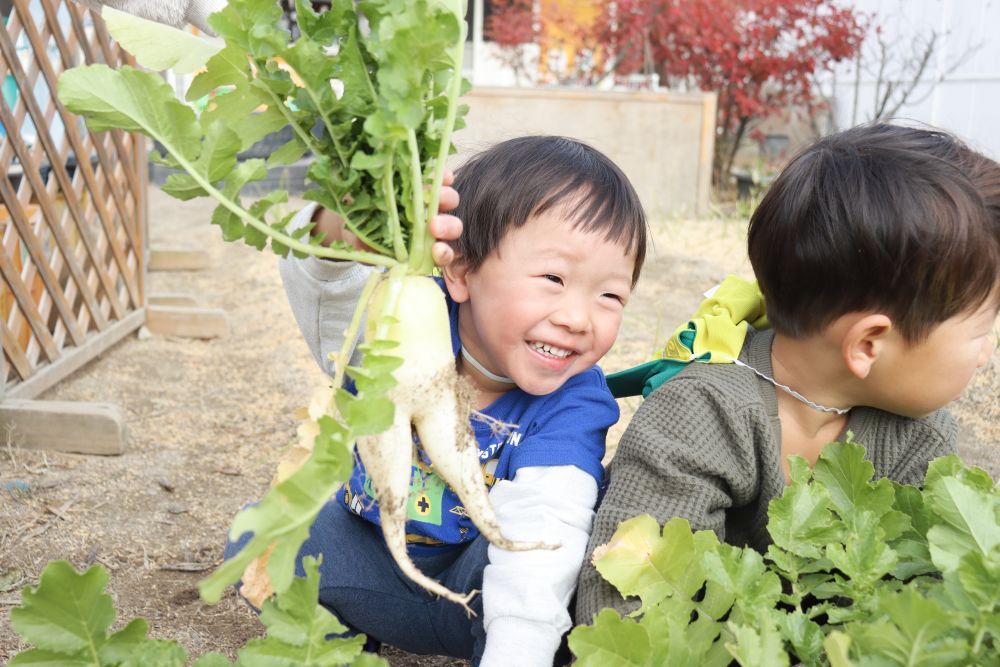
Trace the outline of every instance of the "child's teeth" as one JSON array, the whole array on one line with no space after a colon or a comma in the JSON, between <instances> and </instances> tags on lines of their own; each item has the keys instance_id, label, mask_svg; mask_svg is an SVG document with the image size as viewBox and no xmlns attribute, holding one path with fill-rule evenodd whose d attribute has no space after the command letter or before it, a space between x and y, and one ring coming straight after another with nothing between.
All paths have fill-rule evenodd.
<instances>
[{"instance_id":1,"label":"child's teeth","mask_svg":"<svg viewBox=\"0 0 1000 667\"><path fill-rule=\"evenodd\" d=\"M534 348L547 354L560 358L566 358L570 353L570 351L539 342L532 343Z\"/></svg>"}]
</instances>

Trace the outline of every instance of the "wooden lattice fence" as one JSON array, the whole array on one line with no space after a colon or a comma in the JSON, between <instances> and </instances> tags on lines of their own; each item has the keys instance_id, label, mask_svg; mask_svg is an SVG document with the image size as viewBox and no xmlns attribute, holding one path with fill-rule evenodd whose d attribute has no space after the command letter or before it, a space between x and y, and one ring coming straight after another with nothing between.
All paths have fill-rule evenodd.
<instances>
[{"instance_id":1,"label":"wooden lattice fence","mask_svg":"<svg viewBox=\"0 0 1000 667\"><path fill-rule=\"evenodd\" d=\"M32 398L144 323L147 234L147 149L143 137L115 131L92 134L56 97L56 80L63 70L84 63L124 64L128 56L113 43L99 17L68 0L0 0L5 25L0 31L0 81L4 81L0 105L0 202L0 324L4 362L0 367L0 397Z\"/></svg>"}]
</instances>

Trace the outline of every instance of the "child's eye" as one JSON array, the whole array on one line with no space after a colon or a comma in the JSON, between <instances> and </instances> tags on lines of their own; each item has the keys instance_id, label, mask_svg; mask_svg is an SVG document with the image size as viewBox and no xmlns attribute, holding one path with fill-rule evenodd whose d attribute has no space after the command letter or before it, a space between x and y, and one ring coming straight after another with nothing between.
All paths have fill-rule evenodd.
<instances>
[{"instance_id":1,"label":"child's eye","mask_svg":"<svg viewBox=\"0 0 1000 667\"><path fill-rule=\"evenodd\" d=\"M551 282L561 285L563 284L562 278L556 275L552 274L546 274L542 277Z\"/></svg>"},{"instance_id":2,"label":"child's eye","mask_svg":"<svg viewBox=\"0 0 1000 667\"><path fill-rule=\"evenodd\" d=\"M625 298L618 294L612 293L606 293L601 296L612 299L623 305L625 304Z\"/></svg>"}]
</instances>

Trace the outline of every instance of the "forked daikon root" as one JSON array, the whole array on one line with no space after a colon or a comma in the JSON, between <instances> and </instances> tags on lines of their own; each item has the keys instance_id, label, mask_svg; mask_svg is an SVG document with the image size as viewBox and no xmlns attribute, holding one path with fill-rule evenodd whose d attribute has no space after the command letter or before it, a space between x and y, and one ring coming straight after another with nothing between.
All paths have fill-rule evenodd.
<instances>
[{"instance_id":1,"label":"forked daikon root","mask_svg":"<svg viewBox=\"0 0 1000 667\"><path fill-rule=\"evenodd\" d=\"M474 392L456 372L448 313L442 290L431 278L415 276L384 279L376 290L369 311L366 341L385 340L399 343L388 353L404 361L392 374L397 385L387 393L396 405L392 427L379 435L359 437L357 449L376 492L382 529L388 549L403 573L416 583L431 592L459 604L470 614L469 602L478 591L456 593L420 571L407 555L405 530L414 456L413 430L431 462L432 469L459 497L470 518L490 543L507 550L555 549L559 546L540 542L517 542L504 537L490 503L479 456L479 448L469 421ZM274 485L291 475L308 456L325 399L328 405L329 389L317 393L309 408L309 419L299 427L300 442L282 460ZM273 593L266 567L271 547L247 567L242 578L241 594L258 608Z\"/></svg>"},{"instance_id":2,"label":"forked daikon root","mask_svg":"<svg viewBox=\"0 0 1000 667\"><path fill-rule=\"evenodd\" d=\"M464 380L458 376L451 344L450 323L443 291L431 278L407 275L397 293L390 279L381 284L373 300L365 340L392 340L400 344L390 353L403 359L402 365L393 372L397 385L387 393L396 405L393 426L381 435L360 438L356 446L377 494L383 534L389 551L404 574L429 591L462 605L472 615L468 604L477 591L457 594L421 572L407 555L405 534L406 510L410 489L414 448L412 429L416 430L422 447L431 461L432 469L459 497L469 517L492 544L506 550L556 549L560 546L539 542L516 542L503 536L488 496L479 456L479 448L469 421L473 392L462 386ZM374 313L391 313L389 318L372 317ZM377 327L380 321L385 323L381 332Z\"/></svg>"}]
</instances>

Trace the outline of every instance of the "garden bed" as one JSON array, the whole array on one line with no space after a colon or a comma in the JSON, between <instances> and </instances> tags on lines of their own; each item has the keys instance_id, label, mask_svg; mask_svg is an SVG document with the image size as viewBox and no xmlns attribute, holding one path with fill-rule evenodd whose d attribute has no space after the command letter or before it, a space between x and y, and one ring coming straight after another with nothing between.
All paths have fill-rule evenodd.
<instances>
[{"instance_id":1,"label":"garden bed","mask_svg":"<svg viewBox=\"0 0 1000 667\"><path fill-rule=\"evenodd\" d=\"M107 567L120 620L142 615L149 620L151 636L176 639L194 656L215 649L231 654L262 630L254 614L230 592L217 606L201 603L195 585L220 560L226 531L235 511L264 492L280 455L295 436L295 410L305 404L322 377L297 330L278 278L275 257L221 241L218 230L208 224L212 202L178 203L154 189L150 192L151 247L182 245L207 251L212 267L201 272L149 274L149 293L173 292L194 295L206 306L225 308L232 332L226 340L200 341L140 335L129 338L40 398L45 399L107 401L119 404L126 413L130 435L128 451L122 456L104 458L17 450L18 433L0 433L0 664L23 648L9 626L9 609L18 603L20 587L34 582L47 561L64 557L79 568L99 562ZM700 302L701 294L729 272L748 273L739 222L672 220L654 223L655 251L650 256L637 293L629 306L620 339L603 366L613 371L647 359L664 336ZM1000 366L995 357L953 409L962 427L962 452L967 462L985 467L994 478L1000 477ZM391 664L404 667L462 665L462 661L392 652L386 655ZM613 431L609 443L616 443L637 402L622 401L623 420Z\"/></svg>"}]
</instances>

